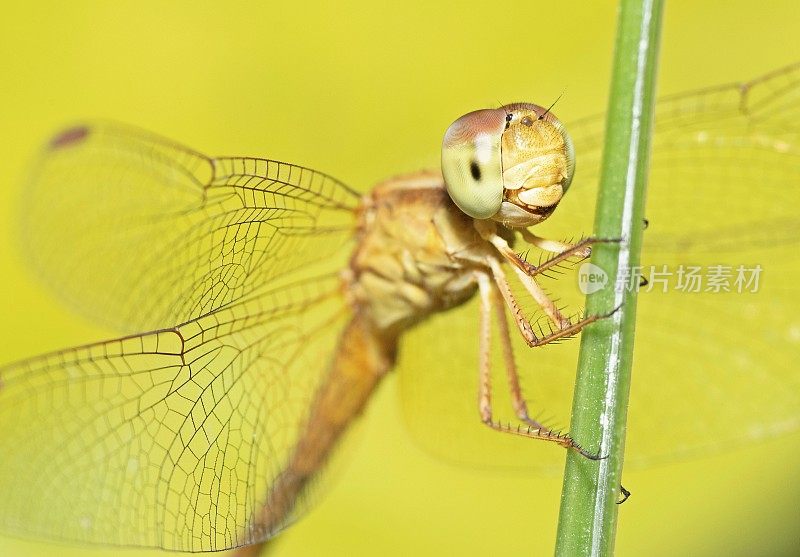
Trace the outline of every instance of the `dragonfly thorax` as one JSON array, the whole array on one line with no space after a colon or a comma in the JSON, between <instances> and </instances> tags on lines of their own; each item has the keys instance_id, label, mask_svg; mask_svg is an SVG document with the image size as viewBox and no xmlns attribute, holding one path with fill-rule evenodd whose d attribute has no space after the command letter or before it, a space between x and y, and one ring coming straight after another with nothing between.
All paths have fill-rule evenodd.
<instances>
[{"instance_id":1,"label":"dragonfly thorax","mask_svg":"<svg viewBox=\"0 0 800 557\"><path fill-rule=\"evenodd\" d=\"M351 301L356 308L369 312L376 325L383 330L399 332L413 325L432 313L449 309L467 300L475 293L477 286L470 255L478 265L489 246L476 231L473 220L452 203L445 190L441 175L434 173L421 173L393 179L376 187L364 201L359 226L358 243L347 274Z\"/></svg>"}]
</instances>

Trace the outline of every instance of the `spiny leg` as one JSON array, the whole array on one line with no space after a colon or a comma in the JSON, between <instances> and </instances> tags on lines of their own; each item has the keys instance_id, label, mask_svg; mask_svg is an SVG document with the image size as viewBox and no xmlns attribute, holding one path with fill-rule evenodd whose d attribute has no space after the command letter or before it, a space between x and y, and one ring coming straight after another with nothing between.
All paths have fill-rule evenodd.
<instances>
[{"instance_id":1,"label":"spiny leg","mask_svg":"<svg viewBox=\"0 0 800 557\"><path fill-rule=\"evenodd\" d=\"M479 333L479 394L478 398L480 419L487 424L492 424L491 393L491 319L492 305L491 284L489 279L484 273L478 273L478 281L481 301L480 310Z\"/></svg>"},{"instance_id":2,"label":"spiny leg","mask_svg":"<svg viewBox=\"0 0 800 557\"><path fill-rule=\"evenodd\" d=\"M522 237L524 241L544 251L552 253L559 254L571 250L573 255L583 257L588 257L591 252L590 246L579 246L576 244L544 238L534 234L529 229L523 228L516 230ZM581 242L587 239L582 238Z\"/></svg>"},{"instance_id":3,"label":"spiny leg","mask_svg":"<svg viewBox=\"0 0 800 557\"><path fill-rule=\"evenodd\" d=\"M588 258L591 254L593 246L597 244L620 243L620 238L607 238L589 237L583 238L575 243L570 243L547 239L538 236L526 229L518 230L524 241L537 247L542 250L556 255L535 266L530 264L523 260L521 264L529 273L538 274L559 265L573 257L577 257L581 260Z\"/></svg>"},{"instance_id":4,"label":"spiny leg","mask_svg":"<svg viewBox=\"0 0 800 557\"><path fill-rule=\"evenodd\" d=\"M536 302L542 309L550 320L559 328L570 325L569 319L563 315L553 302L535 281L532 277L526 274L516 267L513 267L523 285ZM506 276L498 260L490 257L488 262L495 280L502 292L503 296L507 303L513 298Z\"/></svg>"},{"instance_id":5,"label":"spiny leg","mask_svg":"<svg viewBox=\"0 0 800 557\"><path fill-rule=\"evenodd\" d=\"M514 252L503 237L497 234L497 223L482 221L477 221L474 226L482 238L489 242L515 267L532 277L556 266L566 261L572 257L578 257L582 259L589 257L593 245L601 243L620 243L620 238L604 238L590 237L584 238L574 244L540 237L524 228L515 230L520 233L524 241L537 247L542 250L556 254L555 256L542 262L538 265L532 265Z\"/></svg>"},{"instance_id":6,"label":"spiny leg","mask_svg":"<svg viewBox=\"0 0 800 557\"><path fill-rule=\"evenodd\" d=\"M555 304L538 284L534 277L539 272L537 267L532 266L513 251L505 239L492 232L484 235L493 245L504 259L509 262L525 288L557 328L561 329L570 325L570 320L562 314Z\"/></svg>"},{"instance_id":7,"label":"spiny leg","mask_svg":"<svg viewBox=\"0 0 800 557\"><path fill-rule=\"evenodd\" d=\"M562 338L568 337L576 334L586 326L594 322L605 318L613 314L617 308L606 314L590 315L574 323L561 316L561 321L555 321L556 317L560 316L560 312L551 318L559 325L558 329L542 336L537 336L527 319L523 315L522 311L511 290L506 277L499 262L495 258L489 257L487 263L492 273L492 277L506 304L513 316L518 329L527 343L531 347L541 346ZM544 308L550 308L558 311L554 304L543 291L539 290L545 300L540 304Z\"/></svg>"},{"instance_id":8,"label":"spiny leg","mask_svg":"<svg viewBox=\"0 0 800 557\"><path fill-rule=\"evenodd\" d=\"M569 435L559 434L541 426L513 427L509 424L504 425L493 420L491 402L491 320L492 308L496 305L492 282L486 274L478 272L477 277L481 301L479 351L479 411L482 422L495 431L514 434L528 438L544 440L556 443L566 448L572 449L589 459L596 460L601 459L599 455L588 452L577 444Z\"/></svg>"},{"instance_id":9,"label":"spiny leg","mask_svg":"<svg viewBox=\"0 0 800 557\"><path fill-rule=\"evenodd\" d=\"M521 388L518 371L514 357L505 308L498 296L498 290L495 286L491 288L492 302L496 314L503 357L506 369L508 384L514 410L519 420L531 427L543 431L550 432L549 428L530 417L526 402Z\"/></svg>"},{"instance_id":10,"label":"spiny leg","mask_svg":"<svg viewBox=\"0 0 800 557\"><path fill-rule=\"evenodd\" d=\"M573 257L578 257L582 259L589 257L593 245L601 243L618 243L619 239L610 239L590 237L584 238L573 244L542 238L533 234L525 229L519 231L525 241L544 251L555 253L554 256L536 265L531 264L511 249L506 240L493 232L489 233L483 232L483 237L489 241L507 261L517 269L532 277L558 266Z\"/></svg>"},{"instance_id":11,"label":"spiny leg","mask_svg":"<svg viewBox=\"0 0 800 557\"><path fill-rule=\"evenodd\" d=\"M488 264L492 273L492 277L497 288L500 292L503 298L505 303L512 315L515 323L520 333L529 345L537 339L529 322L523 313L512 292L507 279L498 261L493 258L489 258ZM481 287L481 280L489 278L479 272L478 277L479 290Z\"/></svg>"},{"instance_id":12,"label":"spiny leg","mask_svg":"<svg viewBox=\"0 0 800 557\"><path fill-rule=\"evenodd\" d=\"M537 236L525 229L518 230L525 241L545 251L556 253L556 256L543 262L537 266L530 264L517 254L513 250L502 236L498 235L496 222L476 221L475 226L476 230L482 238L492 244L499 253L517 269L532 277L545 271L574 256L585 258L591 254L591 244L606 240L599 240L592 238L586 238L574 245L553 240L548 240Z\"/></svg>"}]
</instances>

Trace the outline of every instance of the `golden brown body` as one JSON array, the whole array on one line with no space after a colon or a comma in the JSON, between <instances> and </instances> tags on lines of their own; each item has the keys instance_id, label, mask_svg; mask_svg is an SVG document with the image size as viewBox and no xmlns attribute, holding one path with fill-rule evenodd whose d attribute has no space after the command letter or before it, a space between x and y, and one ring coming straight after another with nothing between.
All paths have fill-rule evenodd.
<instances>
[{"instance_id":1,"label":"golden brown body","mask_svg":"<svg viewBox=\"0 0 800 557\"><path fill-rule=\"evenodd\" d=\"M434 173L421 173L390 180L376 187L364 200L360 210L356 247L343 277L345 294L352 309L352 317L341 335L325 381L317 394L304 431L289 462L270 492L260 524L253 525L253 537L271 536L282 526L294 503L311 476L322 467L348 425L359 415L381 378L394 366L399 334L434 312L446 310L469 299L478 289L470 259L489 247L472 225L472 219L464 214L449 200L440 176ZM259 546L252 546L240 549L240 555L257 554Z\"/></svg>"},{"instance_id":2,"label":"golden brown body","mask_svg":"<svg viewBox=\"0 0 800 557\"><path fill-rule=\"evenodd\" d=\"M460 211L451 201L444 188L441 176L435 173L421 173L391 180L379 185L365 198L360 214L356 248L345 277L346 291L355 310L365 312L378 329L396 334L434 312L448 309L466 300L476 291L477 285L473 270L490 246L480 236L473 225L473 220Z\"/></svg>"},{"instance_id":3,"label":"golden brown body","mask_svg":"<svg viewBox=\"0 0 800 557\"><path fill-rule=\"evenodd\" d=\"M82 126L68 130L51 142L31 188L30 240L44 270L54 271L55 286L67 300L94 300L80 306L132 335L0 367L6 400L21 401L26 420L0 414L9 428L5 480L26 473L32 458L43 476L52 476L63 501L82 497L55 512L19 491L0 512L0 523L13 531L59 539L197 551L226 549L265 541L300 514L307 481L321 469L349 423L358 415L381 378L392 368L401 334L433 313L448 310L479 292L482 298L477 416L488 427L579 449L568 436L558 436L528 416L511 351L505 310L531 348L574 333L598 316L571 324L536 283L533 276L572 255L586 255L585 247L545 241L525 229L550 215L571 178L564 134L537 105L513 105L490 112L493 130L470 126L471 116L459 120L459 134L449 134L444 145L461 177L452 184L436 171L387 180L366 197L323 173L273 160L242 157L209 157L138 130L114 126ZM514 407L525 427L511 430L492 419L489 359L492 315L497 319ZM103 240L77 258L52 243L52 235L32 224L60 218L59 237L81 246L88 233L72 216L96 198L111 201L103 210L135 208L138 212L123 223L99 217L90 237ZM511 292L507 263L555 326L549 334L537 335ZM516 234L544 250L564 252L536 267L525 262L510 249ZM499 207L491 219L463 212L457 202L488 191ZM80 458L74 474L59 464L65 437ZM65 176L71 178L67 204L49 203L53 191L64 191ZM44 422L55 441L46 444L36 432ZM55 396L75 404L43 410ZM501 143L486 135L496 128L513 141ZM343 300L350 319L342 324Z\"/></svg>"},{"instance_id":4,"label":"golden brown body","mask_svg":"<svg viewBox=\"0 0 800 557\"><path fill-rule=\"evenodd\" d=\"M463 213L451 200L438 173L424 172L393 179L378 185L364 198L358 213L357 243L348 267L343 274L343 291L352 310L352 318L342 333L325 380L317 394L304 430L288 463L271 490L259 524L253 525L253 537L271 537L284 525L295 501L312 475L319 471L349 424L360 414L381 378L393 368L400 334L433 313L447 310L469 299L478 291L479 283L492 272L488 262L496 259L497 249L480 229L486 227ZM518 415L536 429L532 436L549 435L549 430L528 418L513 369L512 386L517 394ZM492 422L489 385L482 381L480 416L485 423L497 429L502 427ZM500 228L491 236L503 242L514 237L506 229ZM257 555L260 545L240 549L240 555Z\"/></svg>"},{"instance_id":5,"label":"golden brown body","mask_svg":"<svg viewBox=\"0 0 800 557\"><path fill-rule=\"evenodd\" d=\"M558 437L527 414L509 338L516 330L530 347L573 334L598 315L571 324L536 283L537 274L573 256L586 256L589 241L573 246L540 238L527 228L547 218L570 186L579 152L581 187L591 184L602 141L602 116L579 122L575 145L549 109L519 103L467 114L448 128L441 150L447 198L438 173L403 177L379 185L369 197L324 173L262 157L211 157L136 128L101 122L67 128L44 147L26 186L20 238L34 270L70 307L117 332L114 338L0 365L0 533L65 542L158 548L176 551L219 551L262 542L309 507L302 493L392 363L399 336L416 322L480 293L476 416L486 426L579 449L569 437ZM792 182L798 79L798 65L749 81L664 100L652 154L657 227L648 232L651 256L664 263L743 263L758 249L778 249L793 241ZM715 351L703 344L709 319L682 319L697 314L698 296L652 297L643 314L642 361L654 361L664 369L653 374L630 411L646 418L634 453L648 461L730 446L792 429L798 409L789 366L794 345L774 331L794 332L797 309L791 302L793 258L773 257L763 290L747 298L747 319L734 319L738 333L715 336ZM523 427L499 425L492 415L489 357L491 338L498 338L509 381L510 400ZM423 366L410 370L416 393L438 411L441 382ZM713 315L741 315L742 298L710 292L699 297ZM513 295L530 295L550 321L538 338ZM512 238L557 255L535 266L519 258L510 247ZM717 409L702 416L703 436L684 405L651 402L682 400L688 386L695 406ZM476 380L470 368L440 370L447 381ZM477 420L446 432L469 439ZM663 334L664 323L679 323L680 338ZM765 195L736 195L763 181ZM588 221L579 210L569 218L585 231ZM670 358L677 340L691 358ZM695 387L713 369L714 389ZM476 463L499 460L493 451L482 451ZM462 419L456 408L445 408L446 420ZM767 345L774 359L752 358ZM458 335L439 334L432 342L444 343ZM765 379L753 390L753 373ZM729 424L747 423L747 434ZM473 219L457 213L448 198ZM563 212L588 205L583 200ZM708 223L728 223L720 231Z\"/></svg>"}]
</instances>

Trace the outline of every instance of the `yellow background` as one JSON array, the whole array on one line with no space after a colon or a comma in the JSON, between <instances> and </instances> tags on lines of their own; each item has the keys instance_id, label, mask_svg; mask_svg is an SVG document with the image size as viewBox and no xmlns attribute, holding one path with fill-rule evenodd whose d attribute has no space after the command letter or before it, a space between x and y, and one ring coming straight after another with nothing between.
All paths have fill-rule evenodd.
<instances>
[{"instance_id":1,"label":"yellow background","mask_svg":"<svg viewBox=\"0 0 800 557\"><path fill-rule=\"evenodd\" d=\"M614 2L466 2L457 4L361 3L171 3L136 1L4 6L0 18L0 146L3 154L0 176L0 362L101 338L107 334L66 312L27 272L14 244L16 204L27 164L42 141L63 124L89 117L114 118L160 132L208 153L262 155L307 165L329 172L362 190L386 176L437 164L441 133L456 116L473 109L521 99L547 104L563 92L557 112L565 122L605 108L615 17ZM512 476L463 470L431 459L416 448L404 432L391 378L370 408L347 467L327 498L308 516L279 538L274 553L288 556L381 555L551 555L561 486L559 478ZM797 476L800 436L796 435L692 462L626 474L625 483L635 494L621 510L618 555L800 555L800 481ZM796 0L776 2L671 2L666 11L659 84L662 94L749 78L793 61L800 55L800 16ZM119 550L72 548L0 538L0 555L114 555ZM131 557L159 552L125 551Z\"/></svg>"}]
</instances>

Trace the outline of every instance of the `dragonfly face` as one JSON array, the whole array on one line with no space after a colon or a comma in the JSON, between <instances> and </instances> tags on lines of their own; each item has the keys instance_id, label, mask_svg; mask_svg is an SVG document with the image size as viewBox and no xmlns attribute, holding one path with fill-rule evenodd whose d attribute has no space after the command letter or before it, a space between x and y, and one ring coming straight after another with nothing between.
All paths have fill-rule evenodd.
<instances>
[{"instance_id":1,"label":"dragonfly face","mask_svg":"<svg viewBox=\"0 0 800 557\"><path fill-rule=\"evenodd\" d=\"M554 210L572 181L575 167L575 155L572 141L560 121L546 108L528 103L514 103L495 109L486 109L472 112L456 120L446 131L442 151L442 168L448 192L455 203L467 214L478 219L491 218L507 226L516 227L530 226L547 218Z\"/></svg>"}]
</instances>

